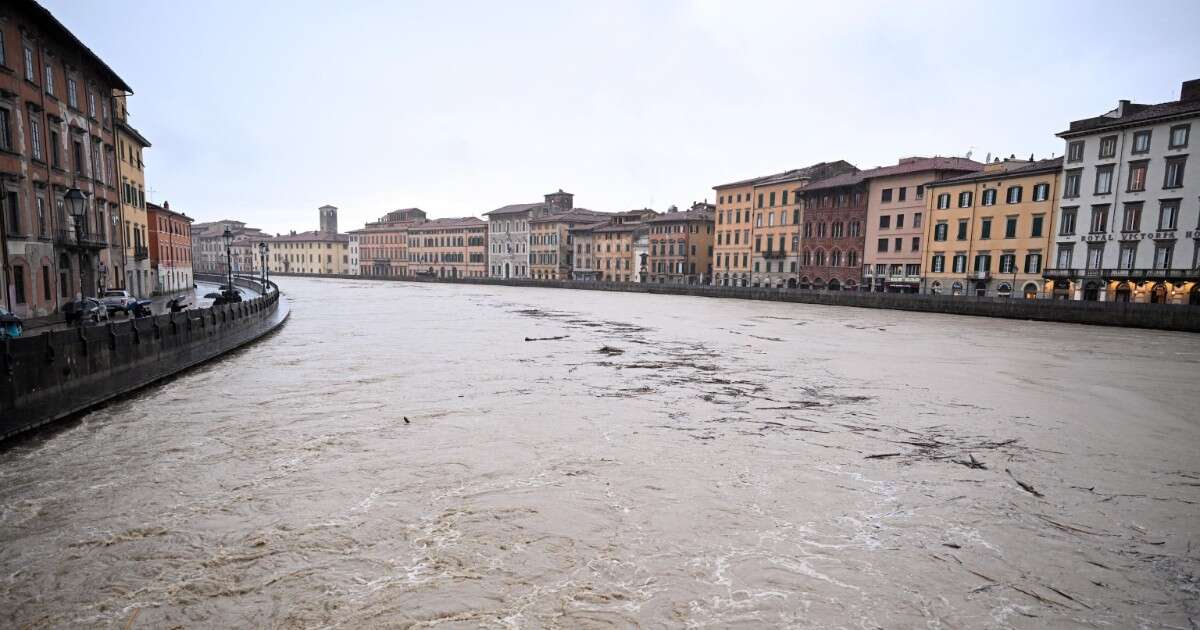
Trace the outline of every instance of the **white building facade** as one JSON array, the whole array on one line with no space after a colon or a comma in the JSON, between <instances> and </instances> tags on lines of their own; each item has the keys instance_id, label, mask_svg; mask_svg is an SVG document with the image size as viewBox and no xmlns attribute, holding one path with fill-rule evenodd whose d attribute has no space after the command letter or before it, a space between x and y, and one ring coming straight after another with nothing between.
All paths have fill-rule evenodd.
<instances>
[{"instance_id":1,"label":"white building facade","mask_svg":"<svg viewBox=\"0 0 1200 630\"><path fill-rule=\"evenodd\" d=\"M350 275L356 276L360 275L359 244L359 240L360 236L357 230L349 233L349 260L346 272Z\"/></svg>"},{"instance_id":2,"label":"white building facade","mask_svg":"<svg viewBox=\"0 0 1200 630\"><path fill-rule=\"evenodd\" d=\"M1174 304L1200 304L1200 164L1188 155L1199 140L1193 136L1200 131L1200 79L1184 82L1179 101L1148 105L1121 101L1116 109L1100 116L1072 122L1068 130L1058 134L1066 143L1055 229L1055 250L1045 273L1056 299L1148 302Z\"/></svg>"},{"instance_id":3,"label":"white building facade","mask_svg":"<svg viewBox=\"0 0 1200 630\"><path fill-rule=\"evenodd\" d=\"M573 208L573 195L560 190L555 193L546 194L544 203L511 204L484 214L488 223L488 277L530 279L530 257L529 253L530 237L529 220L551 214L565 212Z\"/></svg>"}]
</instances>

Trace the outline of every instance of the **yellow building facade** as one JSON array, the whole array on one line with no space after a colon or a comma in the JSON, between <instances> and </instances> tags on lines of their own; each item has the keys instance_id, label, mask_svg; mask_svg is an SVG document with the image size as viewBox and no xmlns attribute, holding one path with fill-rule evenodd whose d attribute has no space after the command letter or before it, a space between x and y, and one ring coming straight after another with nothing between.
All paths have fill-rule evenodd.
<instances>
[{"instance_id":1,"label":"yellow building facade","mask_svg":"<svg viewBox=\"0 0 1200 630\"><path fill-rule=\"evenodd\" d=\"M926 216L923 293L988 297L1040 298L1049 296L1043 273L1052 242L1052 224L1062 162L1060 158L1040 161L1009 160L987 164L981 172L929 183L926 189Z\"/></svg>"},{"instance_id":2,"label":"yellow building facade","mask_svg":"<svg viewBox=\"0 0 1200 630\"><path fill-rule=\"evenodd\" d=\"M146 187L143 152L152 145L129 122L125 93L117 92L114 96L116 120L116 152L120 199L120 237L123 243L124 260L111 262L114 266L112 285L117 286L119 277L124 288L140 298L152 295L155 285L155 279L149 258L148 220L146 206Z\"/></svg>"}]
</instances>

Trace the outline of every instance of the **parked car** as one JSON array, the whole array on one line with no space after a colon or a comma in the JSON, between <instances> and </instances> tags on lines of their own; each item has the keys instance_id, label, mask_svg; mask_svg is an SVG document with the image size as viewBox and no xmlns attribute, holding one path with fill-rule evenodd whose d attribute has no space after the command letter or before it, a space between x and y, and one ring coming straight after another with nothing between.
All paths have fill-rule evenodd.
<instances>
[{"instance_id":1,"label":"parked car","mask_svg":"<svg viewBox=\"0 0 1200 630\"><path fill-rule=\"evenodd\" d=\"M96 324L109 321L108 307L99 300L87 296L64 304L62 308L67 324L85 325L89 323Z\"/></svg>"},{"instance_id":2,"label":"parked car","mask_svg":"<svg viewBox=\"0 0 1200 630\"><path fill-rule=\"evenodd\" d=\"M106 307L110 313L119 311L127 314L137 301L128 291L111 289L104 292L101 301Z\"/></svg>"},{"instance_id":3,"label":"parked car","mask_svg":"<svg viewBox=\"0 0 1200 630\"><path fill-rule=\"evenodd\" d=\"M19 337L23 331L23 325L22 320L2 307L0 307L0 339Z\"/></svg>"}]
</instances>

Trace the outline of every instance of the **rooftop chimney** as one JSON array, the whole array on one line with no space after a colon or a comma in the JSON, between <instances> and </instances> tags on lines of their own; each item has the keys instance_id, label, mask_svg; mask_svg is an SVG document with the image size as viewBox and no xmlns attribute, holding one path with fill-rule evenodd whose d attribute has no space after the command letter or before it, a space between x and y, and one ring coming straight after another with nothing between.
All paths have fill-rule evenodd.
<instances>
[{"instance_id":1,"label":"rooftop chimney","mask_svg":"<svg viewBox=\"0 0 1200 630\"><path fill-rule=\"evenodd\" d=\"M1193 101L1200 100L1200 78L1182 82L1180 98L1181 101Z\"/></svg>"}]
</instances>

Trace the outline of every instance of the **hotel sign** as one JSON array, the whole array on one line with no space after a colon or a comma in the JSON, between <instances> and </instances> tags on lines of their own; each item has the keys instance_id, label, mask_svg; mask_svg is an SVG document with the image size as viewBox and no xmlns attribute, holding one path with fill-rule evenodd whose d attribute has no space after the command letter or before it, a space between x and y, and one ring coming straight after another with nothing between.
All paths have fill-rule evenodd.
<instances>
[{"instance_id":1,"label":"hotel sign","mask_svg":"<svg viewBox=\"0 0 1200 630\"><path fill-rule=\"evenodd\" d=\"M1146 239L1155 240L1174 240L1178 239L1176 231L1172 230L1167 231L1147 232L1121 232L1118 240L1125 241L1142 240ZM1100 234L1086 234L1079 237L1080 242L1097 242L1110 241L1114 240L1114 234L1108 233L1102 233ZM1187 237L1196 238L1200 238L1200 231L1186 232Z\"/></svg>"}]
</instances>

